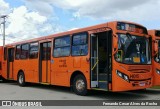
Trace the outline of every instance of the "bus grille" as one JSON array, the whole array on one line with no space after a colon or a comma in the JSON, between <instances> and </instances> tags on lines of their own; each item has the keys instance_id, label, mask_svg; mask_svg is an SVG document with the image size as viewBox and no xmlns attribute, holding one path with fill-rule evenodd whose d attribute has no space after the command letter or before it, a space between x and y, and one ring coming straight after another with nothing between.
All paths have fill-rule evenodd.
<instances>
[{"instance_id":1,"label":"bus grille","mask_svg":"<svg viewBox=\"0 0 160 109\"><path fill-rule=\"evenodd\" d=\"M128 69L128 71L135 73L145 73L150 72L151 68L150 66L138 66L140 67L134 66L130 66Z\"/></svg>"}]
</instances>

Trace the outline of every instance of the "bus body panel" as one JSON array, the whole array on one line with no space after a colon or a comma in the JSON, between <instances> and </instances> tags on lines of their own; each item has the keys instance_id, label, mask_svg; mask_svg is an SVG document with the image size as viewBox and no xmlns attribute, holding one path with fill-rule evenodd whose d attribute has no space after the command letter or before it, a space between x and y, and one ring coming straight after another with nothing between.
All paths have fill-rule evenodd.
<instances>
[{"instance_id":1,"label":"bus body panel","mask_svg":"<svg viewBox=\"0 0 160 109\"><path fill-rule=\"evenodd\" d=\"M89 72L90 74L89 67L89 62L86 61L87 57L90 57L88 56L73 57L69 56L70 57L54 58L52 56L52 60L50 61L54 61L51 64L51 84L56 85L64 86L68 86L69 88L70 84L70 81L72 74L76 72L80 72L86 77L87 81L89 80ZM90 88L90 82L88 82L87 83L88 88Z\"/></svg>"},{"instance_id":2,"label":"bus body panel","mask_svg":"<svg viewBox=\"0 0 160 109\"><path fill-rule=\"evenodd\" d=\"M71 66L70 66L69 62L70 64L69 57L65 57L67 58L52 58L53 62L51 66L51 72L52 70L51 75L51 77L54 77L52 78L51 79L51 83L57 85L67 86L71 85L69 83L69 76L68 76L69 74L67 73L71 73L69 71Z\"/></svg>"},{"instance_id":3,"label":"bus body panel","mask_svg":"<svg viewBox=\"0 0 160 109\"><path fill-rule=\"evenodd\" d=\"M159 86L160 84L160 74L157 73L157 69L160 69L160 67L159 63L153 62L153 86Z\"/></svg>"},{"instance_id":4,"label":"bus body panel","mask_svg":"<svg viewBox=\"0 0 160 109\"><path fill-rule=\"evenodd\" d=\"M123 65L116 65L116 61L115 64L115 66L113 67L112 86L112 91L122 91L127 90L125 91L140 89L150 88L152 85L152 77L151 79L152 75L152 69L150 65L148 65L148 68L140 69L142 70L136 69L135 70L136 65L132 65L128 66L126 64L126 66L122 64ZM126 75L128 75L130 80L128 81L130 82L123 80L125 79L120 78L117 74L117 70L121 72ZM145 69L149 69L149 71L144 73L143 70L147 70ZM142 66L138 66L141 67L147 67L144 65L140 65ZM128 70L132 70L133 71L128 71ZM138 71L139 73L136 72ZM114 65L114 62L113 63Z\"/></svg>"},{"instance_id":5,"label":"bus body panel","mask_svg":"<svg viewBox=\"0 0 160 109\"><path fill-rule=\"evenodd\" d=\"M21 71L25 72L25 81L30 82L37 82L38 80L38 64L37 60L33 60L35 59L31 60L15 60L14 65L14 80L17 80L18 73Z\"/></svg>"}]
</instances>

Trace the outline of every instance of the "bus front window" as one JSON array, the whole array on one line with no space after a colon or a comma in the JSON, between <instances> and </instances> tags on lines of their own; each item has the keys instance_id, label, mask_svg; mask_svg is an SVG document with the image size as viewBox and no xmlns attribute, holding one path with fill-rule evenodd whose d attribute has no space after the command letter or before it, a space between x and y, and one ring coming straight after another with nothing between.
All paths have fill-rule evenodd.
<instances>
[{"instance_id":1,"label":"bus front window","mask_svg":"<svg viewBox=\"0 0 160 109\"><path fill-rule=\"evenodd\" d=\"M127 64L151 64L150 53L149 41L146 37L136 36L128 34L118 34L118 51L115 56L116 61Z\"/></svg>"}]
</instances>

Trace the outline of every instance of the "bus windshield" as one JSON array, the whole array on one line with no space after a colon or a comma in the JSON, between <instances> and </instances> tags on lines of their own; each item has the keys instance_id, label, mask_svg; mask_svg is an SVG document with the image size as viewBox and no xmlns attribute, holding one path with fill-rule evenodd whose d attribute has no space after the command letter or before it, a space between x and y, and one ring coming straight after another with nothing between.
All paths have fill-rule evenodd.
<instances>
[{"instance_id":1,"label":"bus windshield","mask_svg":"<svg viewBox=\"0 0 160 109\"><path fill-rule=\"evenodd\" d=\"M145 37L137 36L129 34L118 34L118 51L115 56L116 61L127 64L151 64L150 53L149 40Z\"/></svg>"}]
</instances>

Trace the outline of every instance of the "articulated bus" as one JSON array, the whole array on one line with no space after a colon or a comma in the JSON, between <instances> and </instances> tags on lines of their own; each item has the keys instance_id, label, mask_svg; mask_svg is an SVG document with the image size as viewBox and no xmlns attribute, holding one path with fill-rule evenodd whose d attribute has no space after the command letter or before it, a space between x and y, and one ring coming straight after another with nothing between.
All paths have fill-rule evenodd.
<instances>
[{"instance_id":1,"label":"articulated bus","mask_svg":"<svg viewBox=\"0 0 160 109\"><path fill-rule=\"evenodd\" d=\"M152 57L153 72L153 86L157 86L160 85L160 30L148 30L148 34L152 36L152 44L153 48L152 46L152 51L153 59Z\"/></svg>"},{"instance_id":2,"label":"articulated bus","mask_svg":"<svg viewBox=\"0 0 160 109\"><path fill-rule=\"evenodd\" d=\"M130 22L122 21L115 21L88 27L65 32L43 37L11 44L5 46L3 53L3 57L2 74L3 78L18 81L20 86L24 86L26 82L38 83L54 85L61 86L71 87L76 94L81 95L86 95L88 90L99 90L112 91L114 92L119 91L123 91L143 89L148 88L152 86L152 76L151 53L151 41L146 28L138 24Z\"/></svg>"},{"instance_id":3,"label":"articulated bus","mask_svg":"<svg viewBox=\"0 0 160 109\"><path fill-rule=\"evenodd\" d=\"M3 48L4 47L0 46L0 81L2 79L1 75L2 71L2 58L3 52Z\"/></svg>"}]
</instances>

